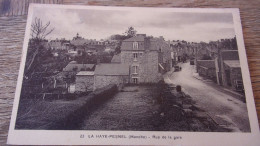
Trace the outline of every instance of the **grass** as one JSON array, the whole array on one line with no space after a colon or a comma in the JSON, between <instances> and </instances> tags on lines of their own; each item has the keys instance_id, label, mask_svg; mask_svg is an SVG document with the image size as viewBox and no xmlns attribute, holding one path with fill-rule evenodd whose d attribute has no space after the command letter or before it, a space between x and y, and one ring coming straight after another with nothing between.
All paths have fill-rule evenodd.
<instances>
[{"instance_id":1,"label":"grass","mask_svg":"<svg viewBox=\"0 0 260 146\"><path fill-rule=\"evenodd\" d=\"M112 85L96 91L89 95L78 98L74 100L57 100L51 101L35 99L21 99L19 103L18 112L16 122L15 129L65 129L66 127L70 127L70 124L76 124L74 123L69 123L74 120L78 120L85 116L81 113L84 113L86 109L90 109L94 105L99 105L104 98L111 98L117 90L115 85Z\"/></svg>"}]
</instances>

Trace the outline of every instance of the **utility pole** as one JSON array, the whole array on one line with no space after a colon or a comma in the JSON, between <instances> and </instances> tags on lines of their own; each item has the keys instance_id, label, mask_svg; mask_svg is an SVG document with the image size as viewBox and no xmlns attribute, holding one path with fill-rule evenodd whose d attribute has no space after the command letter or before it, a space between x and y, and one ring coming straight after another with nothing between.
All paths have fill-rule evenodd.
<instances>
[{"instance_id":1,"label":"utility pole","mask_svg":"<svg viewBox=\"0 0 260 146\"><path fill-rule=\"evenodd\" d=\"M196 73L198 73L197 61L198 53L198 46L196 46L195 49L195 61Z\"/></svg>"}]
</instances>

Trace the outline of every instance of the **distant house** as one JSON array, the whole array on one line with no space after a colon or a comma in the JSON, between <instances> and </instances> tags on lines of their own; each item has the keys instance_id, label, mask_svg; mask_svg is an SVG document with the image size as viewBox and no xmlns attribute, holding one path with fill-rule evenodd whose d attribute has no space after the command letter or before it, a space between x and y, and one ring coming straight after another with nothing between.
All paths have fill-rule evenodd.
<instances>
[{"instance_id":1,"label":"distant house","mask_svg":"<svg viewBox=\"0 0 260 146\"><path fill-rule=\"evenodd\" d=\"M75 48L76 51L81 51L81 52L85 51L86 52L90 55L93 54L97 54L95 53L103 51L105 50L105 46L103 42L102 41L98 41L94 39L86 39L82 37L77 34L77 36L73 38L70 42Z\"/></svg>"},{"instance_id":2,"label":"distant house","mask_svg":"<svg viewBox=\"0 0 260 146\"><path fill-rule=\"evenodd\" d=\"M129 83L129 66L126 64L98 64L96 66L94 74L95 74L94 81L94 90L97 89L102 88L110 84L116 84L119 88L119 89L123 87L123 85Z\"/></svg>"},{"instance_id":3,"label":"distant house","mask_svg":"<svg viewBox=\"0 0 260 146\"><path fill-rule=\"evenodd\" d=\"M76 79L75 90L76 92L80 92L93 91L94 89L94 71L80 71L80 72L76 74Z\"/></svg>"},{"instance_id":4,"label":"distant house","mask_svg":"<svg viewBox=\"0 0 260 146\"><path fill-rule=\"evenodd\" d=\"M86 51L90 51L89 50L93 51L93 53L96 52L103 52L105 49L105 45L101 44L96 41L92 41L88 44L85 44L86 48L85 52Z\"/></svg>"},{"instance_id":5,"label":"distant house","mask_svg":"<svg viewBox=\"0 0 260 146\"><path fill-rule=\"evenodd\" d=\"M172 64L177 64L178 62L182 62L187 60L190 57L194 56L195 51L194 47L188 47L191 45L189 44L185 41L173 41L175 42L170 42L170 44L172 52L171 56L172 60Z\"/></svg>"},{"instance_id":6,"label":"distant house","mask_svg":"<svg viewBox=\"0 0 260 146\"><path fill-rule=\"evenodd\" d=\"M38 45L42 46L47 49L49 48L49 47L48 43L49 44L48 40L41 40L37 41L34 39L30 39L29 42L30 47L31 46ZM37 44L36 45L36 43L37 43Z\"/></svg>"},{"instance_id":7,"label":"distant house","mask_svg":"<svg viewBox=\"0 0 260 146\"><path fill-rule=\"evenodd\" d=\"M158 50L162 56L162 63L163 67L167 70L165 71L169 71L172 66L171 55L172 49L171 51L170 44L171 43L166 42L162 36L158 38L151 38L150 41L151 45L150 43L151 50Z\"/></svg>"},{"instance_id":8,"label":"distant house","mask_svg":"<svg viewBox=\"0 0 260 146\"><path fill-rule=\"evenodd\" d=\"M73 56L77 56L78 55L78 51L70 50L68 50L68 55Z\"/></svg>"},{"instance_id":9,"label":"distant house","mask_svg":"<svg viewBox=\"0 0 260 146\"><path fill-rule=\"evenodd\" d=\"M70 46L70 45L69 41L68 41L64 39L58 40L60 39L55 39L57 40L51 40L49 43L49 48L56 50L68 50Z\"/></svg>"},{"instance_id":10,"label":"distant house","mask_svg":"<svg viewBox=\"0 0 260 146\"><path fill-rule=\"evenodd\" d=\"M71 44L77 47L77 46L81 46L90 42L90 40L86 39L82 38L84 37L79 36L78 32L75 38L74 36L73 38L70 42Z\"/></svg>"},{"instance_id":11,"label":"distant house","mask_svg":"<svg viewBox=\"0 0 260 146\"><path fill-rule=\"evenodd\" d=\"M64 69L63 67L63 71L68 72L75 71L79 72L80 71L93 71L95 66L94 64L79 64L75 61L71 61Z\"/></svg>"},{"instance_id":12,"label":"distant house","mask_svg":"<svg viewBox=\"0 0 260 146\"><path fill-rule=\"evenodd\" d=\"M215 61L213 60L197 60L197 70L199 75L202 76L207 77L215 81L216 81L216 74Z\"/></svg>"}]
</instances>

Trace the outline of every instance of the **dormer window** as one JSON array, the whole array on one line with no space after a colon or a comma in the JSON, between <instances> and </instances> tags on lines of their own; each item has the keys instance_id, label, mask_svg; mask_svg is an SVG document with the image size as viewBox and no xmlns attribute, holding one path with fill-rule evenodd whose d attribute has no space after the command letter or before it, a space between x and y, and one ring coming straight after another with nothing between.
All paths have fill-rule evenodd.
<instances>
[{"instance_id":1,"label":"dormer window","mask_svg":"<svg viewBox=\"0 0 260 146\"><path fill-rule=\"evenodd\" d=\"M137 50L138 48L138 42L133 42L133 49Z\"/></svg>"}]
</instances>

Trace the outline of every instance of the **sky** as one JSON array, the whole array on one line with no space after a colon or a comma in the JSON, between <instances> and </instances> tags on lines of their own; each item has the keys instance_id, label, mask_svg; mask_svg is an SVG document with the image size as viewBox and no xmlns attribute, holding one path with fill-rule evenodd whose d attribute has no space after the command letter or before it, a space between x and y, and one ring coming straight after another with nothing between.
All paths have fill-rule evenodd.
<instances>
[{"instance_id":1,"label":"sky","mask_svg":"<svg viewBox=\"0 0 260 146\"><path fill-rule=\"evenodd\" d=\"M87 39L97 39L95 40L105 39L114 34L123 34L130 26L134 27L137 32L138 33L156 37L162 36L167 40L183 40L191 42L198 42L202 41L204 42L215 41L220 39L231 38L235 36L233 20L231 13L205 13L177 12L155 11L123 10L102 10L76 9L46 8L39 8L34 9L33 19L36 17L41 19L44 24L50 21L50 28L54 28L54 30L46 39L64 38L70 40L78 33L81 36Z\"/></svg>"}]
</instances>

